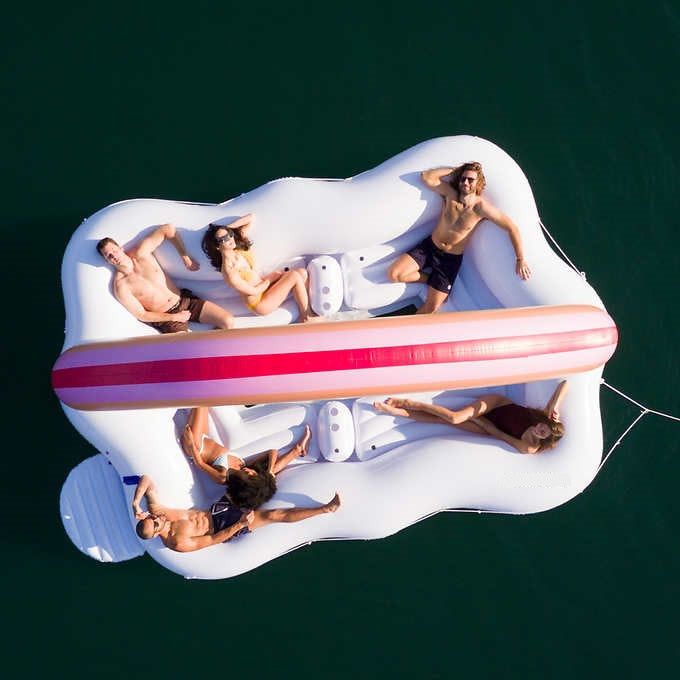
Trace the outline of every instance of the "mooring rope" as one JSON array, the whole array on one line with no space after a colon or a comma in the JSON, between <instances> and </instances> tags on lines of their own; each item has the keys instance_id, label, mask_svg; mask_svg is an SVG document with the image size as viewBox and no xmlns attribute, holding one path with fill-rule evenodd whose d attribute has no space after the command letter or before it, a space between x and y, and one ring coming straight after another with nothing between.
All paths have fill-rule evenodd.
<instances>
[{"instance_id":1,"label":"mooring rope","mask_svg":"<svg viewBox=\"0 0 680 680\"><path fill-rule=\"evenodd\" d=\"M618 438L603 458L598 468L598 474L613 451L621 443L624 438L643 417L648 414L652 414L669 419L680 422L680 417L675 416L648 408L608 383L603 378L600 383L617 394L639 407L641 411L638 415ZM539 217L539 224L549 239L567 263L586 281L586 276L585 272L579 270L560 246Z\"/></svg>"},{"instance_id":2,"label":"mooring rope","mask_svg":"<svg viewBox=\"0 0 680 680\"><path fill-rule=\"evenodd\" d=\"M545 233L566 262L586 281L586 273L578 269L575 265L570 259L544 224L539 217L539 223Z\"/></svg>"}]
</instances>

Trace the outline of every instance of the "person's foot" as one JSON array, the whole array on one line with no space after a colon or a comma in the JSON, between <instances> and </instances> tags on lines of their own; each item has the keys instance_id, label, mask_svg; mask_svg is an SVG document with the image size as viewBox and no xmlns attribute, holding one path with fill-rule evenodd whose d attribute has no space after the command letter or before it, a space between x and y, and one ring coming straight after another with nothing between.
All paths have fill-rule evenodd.
<instances>
[{"instance_id":1,"label":"person's foot","mask_svg":"<svg viewBox=\"0 0 680 680\"><path fill-rule=\"evenodd\" d=\"M404 409L400 408L392 403L396 401L390 398L382 402L377 401L373 403L374 408L378 411L386 413L390 415L408 417L408 412Z\"/></svg>"},{"instance_id":2,"label":"person's foot","mask_svg":"<svg viewBox=\"0 0 680 680\"><path fill-rule=\"evenodd\" d=\"M324 512L331 513L336 512L341 505L341 500L340 496L338 492L336 492L335 496L327 503L323 506Z\"/></svg>"},{"instance_id":3,"label":"person's foot","mask_svg":"<svg viewBox=\"0 0 680 680\"><path fill-rule=\"evenodd\" d=\"M298 457L303 457L307 455L309 451L309 445L312 437L312 433L309 424L305 424L305 431L302 437L296 446L297 446L300 452Z\"/></svg>"},{"instance_id":4,"label":"person's foot","mask_svg":"<svg viewBox=\"0 0 680 680\"><path fill-rule=\"evenodd\" d=\"M397 398L391 397L385 400L386 403L393 407L400 408L412 408L418 404L407 398Z\"/></svg>"},{"instance_id":5,"label":"person's foot","mask_svg":"<svg viewBox=\"0 0 680 680\"><path fill-rule=\"evenodd\" d=\"M324 321L326 320L324 316L315 315L315 314L311 312L305 315L301 315L300 320L301 323L311 323Z\"/></svg>"}]
</instances>

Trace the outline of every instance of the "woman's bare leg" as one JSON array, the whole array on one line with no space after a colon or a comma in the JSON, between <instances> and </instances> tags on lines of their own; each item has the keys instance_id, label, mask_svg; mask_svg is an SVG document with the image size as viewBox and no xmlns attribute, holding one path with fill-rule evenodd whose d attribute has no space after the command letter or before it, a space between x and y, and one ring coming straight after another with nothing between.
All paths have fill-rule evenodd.
<instances>
[{"instance_id":1,"label":"woman's bare leg","mask_svg":"<svg viewBox=\"0 0 680 680\"><path fill-rule=\"evenodd\" d=\"M374 402L374 407L379 411L393 415L409 418L419 422L448 425L462 430L479 434L483 434L486 432L478 425L469 421L465 421L455 424L449 420L429 413L410 408L398 407L393 406L384 402Z\"/></svg>"},{"instance_id":2,"label":"woman's bare leg","mask_svg":"<svg viewBox=\"0 0 680 680\"><path fill-rule=\"evenodd\" d=\"M512 403L507 397L497 394L491 394L472 402L461 409L453 410L440 406L403 398L389 398L382 402L374 402L374 407L378 410L392 415L411 418L423 422L439 422L473 432L484 433L484 429L469 420L478 417L501 405Z\"/></svg>"},{"instance_id":3,"label":"woman's bare leg","mask_svg":"<svg viewBox=\"0 0 680 680\"><path fill-rule=\"evenodd\" d=\"M193 434L195 445L200 449L203 438L203 435L207 435L209 427L208 414L208 408L203 406L204 407L197 407L192 409L189 416L187 424L190 428Z\"/></svg>"},{"instance_id":4,"label":"woman's bare leg","mask_svg":"<svg viewBox=\"0 0 680 680\"><path fill-rule=\"evenodd\" d=\"M182 434L181 442L184 453L189 457L193 457L194 449L198 452L205 461L210 464L219 456L228 452L228 449L222 446L208 436L209 426L207 407L197 407L191 410L187 424ZM191 447L188 438L191 438L194 447Z\"/></svg>"},{"instance_id":5,"label":"woman's bare leg","mask_svg":"<svg viewBox=\"0 0 680 680\"><path fill-rule=\"evenodd\" d=\"M276 474L282 470L291 462L297 458L307 456L312 435L310 426L306 423L304 433L298 442L286 453L278 457L274 467L273 473Z\"/></svg>"},{"instance_id":6,"label":"woman's bare leg","mask_svg":"<svg viewBox=\"0 0 680 680\"><path fill-rule=\"evenodd\" d=\"M301 268L284 272L265 292L261 300L253 309L257 313L263 315L268 314L279 308L288 296L292 292L300 313L300 319L304 322L314 316L309 308L309 298L306 285L307 277L306 270Z\"/></svg>"},{"instance_id":7,"label":"woman's bare leg","mask_svg":"<svg viewBox=\"0 0 680 680\"><path fill-rule=\"evenodd\" d=\"M306 268L299 268L295 270L298 274L302 281L302 286L298 286L294 289L293 294L300 312L300 322L303 323L316 320L323 320L323 317L318 316L312 309L309 299L309 277Z\"/></svg>"},{"instance_id":8,"label":"woman's bare leg","mask_svg":"<svg viewBox=\"0 0 680 680\"><path fill-rule=\"evenodd\" d=\"M384 402L374 402L373 405L376 410L386 413L390 415L408 418L421 422L444 424L451 425L452 423L438 416L421 411L415 408L394 405L392 399L389 399Z\"/></svg>"}]
</instances>

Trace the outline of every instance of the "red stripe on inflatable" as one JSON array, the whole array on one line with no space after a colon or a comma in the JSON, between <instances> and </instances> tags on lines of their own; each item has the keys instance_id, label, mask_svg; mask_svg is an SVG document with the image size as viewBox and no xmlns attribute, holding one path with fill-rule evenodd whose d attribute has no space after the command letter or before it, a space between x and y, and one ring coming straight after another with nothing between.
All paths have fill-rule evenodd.
<instances>
[{"instance_id":1,"label":"red stripe on inflatable","mask_svg":"<svg viewBox=\"0 0 680 680\"><path fill-rule=\"evenodd\" d=\"M615 327L581 331L571 331L528 336L466 340L414 345L282 353L278 354L217 357L204 357L89 366L54 370L51 375L54 389L179 382L207 381L293 374L378 368L516 358L542 354L561 353L616 344L617 332Z\"/></svg>"}]
</instances>

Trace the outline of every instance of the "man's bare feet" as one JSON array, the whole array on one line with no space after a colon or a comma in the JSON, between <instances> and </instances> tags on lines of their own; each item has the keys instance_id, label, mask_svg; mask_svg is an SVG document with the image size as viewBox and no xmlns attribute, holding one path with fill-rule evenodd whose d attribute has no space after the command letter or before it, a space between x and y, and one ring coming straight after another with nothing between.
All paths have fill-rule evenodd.
<instances>
[{"instance_id":1,"label":"man's bare feet","mask_svg":"<svg viewBox=\"0 0 680 680\"><path fill-rule=\"evenodd\" d=\"M336 512L341 505L341 500L340 496L338 492L336 492L335 496L327 503L323 506L324 512L331 513Z\"/></svg>"}]
</instances>

